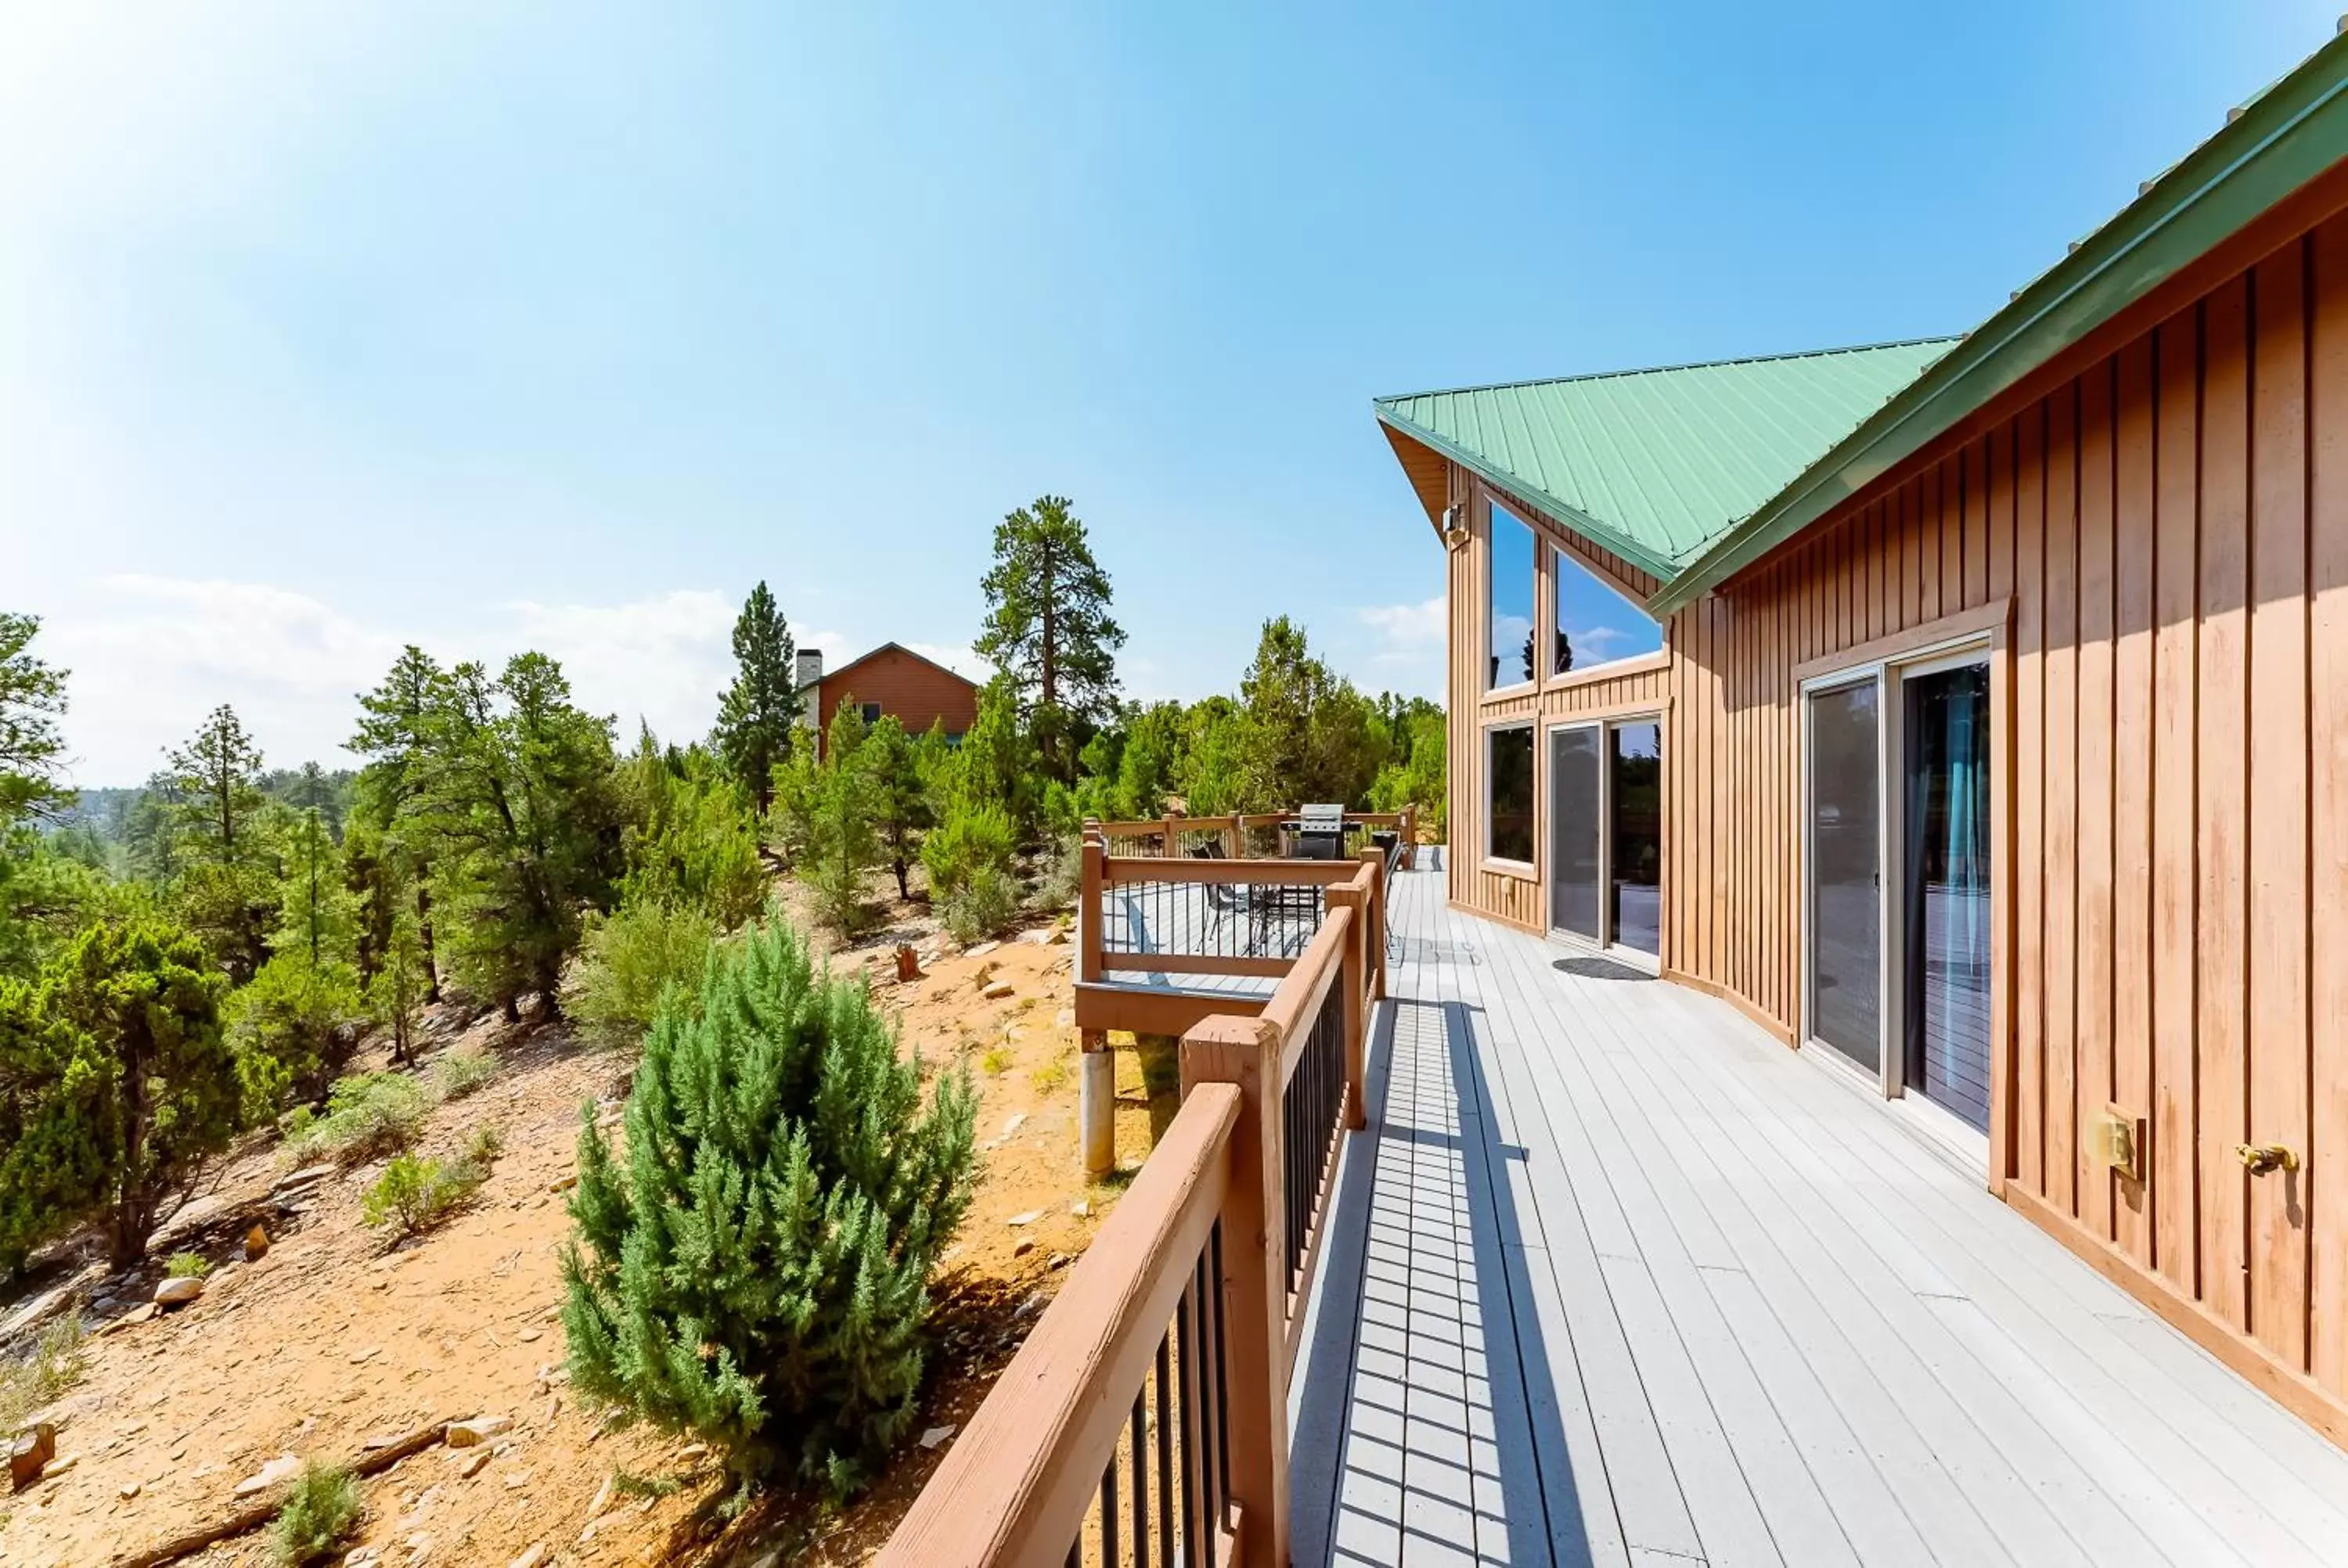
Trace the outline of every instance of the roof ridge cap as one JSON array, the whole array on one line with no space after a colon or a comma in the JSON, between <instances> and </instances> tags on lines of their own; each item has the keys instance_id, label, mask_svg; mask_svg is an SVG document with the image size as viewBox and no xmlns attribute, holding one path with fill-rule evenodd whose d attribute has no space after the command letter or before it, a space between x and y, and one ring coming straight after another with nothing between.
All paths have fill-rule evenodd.
<instances>
[{"instance_id":1,"label":"roof ridge cap","mask_svg":"<svg viewBox=\"0 0 2348 1568\"><path fill-rule=\"evenodd\" d=\"M1468 393L1508 391L1540 386L1583 384L1612 379L1746 364L1765 364L1937 344L1955 345L1970 333L1955 333L1771 354L1750 354L1655 365L1627 367L1559 376L1536 377L1416 391L1373 397L1374 406L1381 407L1421 398L1453 395Z\"/></svg>"}]
</instances>

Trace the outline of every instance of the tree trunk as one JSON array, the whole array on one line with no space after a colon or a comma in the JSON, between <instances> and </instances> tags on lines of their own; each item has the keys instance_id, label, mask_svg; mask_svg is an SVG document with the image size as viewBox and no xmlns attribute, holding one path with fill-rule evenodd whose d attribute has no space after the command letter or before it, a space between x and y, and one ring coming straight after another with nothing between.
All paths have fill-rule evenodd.
<instances>
[{"instance_id":1,"label":"tree trunk","mask_svg":"<svg viewBox=\"0 0 2348 1568\"><path fill-rule=\"evenodd\" d=\"M892 866L899 889L901 901L911 901L908 877L909 863L904 854L901 850L893 860Z\"/></svg>"},{"instance_id":2,"label":"tree trunk","mask_svg":"<svg viewBox=\"0 0 2348 1568\"><path fill-rule=\"evenodd\" d=\"M520 1024L520 1019L518 997L510 996L503 999L502 1013L505 1021L510 1024Z\"/></svg>"},{"instance_id":3,"label":"tree trunk","mask_svg":"<svg viewBox=\"0 0 2348 1568\"><path fill-rule=\"evenodd\" d=\"M426 867L419 866L417 901L420 943L427 970L427 1003L438 1004L442 999L434 945L430 894L423 877Z\"/></svg>"}]
</instances>

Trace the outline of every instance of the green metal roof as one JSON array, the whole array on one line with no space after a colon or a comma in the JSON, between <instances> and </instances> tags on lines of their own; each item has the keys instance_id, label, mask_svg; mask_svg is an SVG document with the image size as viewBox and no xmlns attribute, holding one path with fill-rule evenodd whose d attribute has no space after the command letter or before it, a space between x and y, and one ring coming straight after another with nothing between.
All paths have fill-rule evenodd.
<instances>
[{"instance_id":1,"label":"green metal roof","mask_svg":"<svg viewBox=\"0 0 2348 1568\"><path fill-rule=\"evenodd\" d=\"M1374 405L1381 421L1529 502L1667 582L1694 556L1760 507L1950 348L1954 339L1937 339L1385 397Z\"/></svg>"}]
</instances>

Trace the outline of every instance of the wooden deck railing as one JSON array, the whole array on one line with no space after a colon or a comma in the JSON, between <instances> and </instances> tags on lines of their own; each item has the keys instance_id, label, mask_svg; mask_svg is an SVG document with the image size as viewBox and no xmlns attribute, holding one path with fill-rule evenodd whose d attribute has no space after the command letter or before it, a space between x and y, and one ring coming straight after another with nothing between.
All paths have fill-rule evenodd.
<instances>
[{"instance_id":1,"label":"wooden deck railing","mask_svg":"<svg viewBox=\"0 0 2348 1568\"><path fill-rule=\"evenodd\" d=\"M1279 828L1298 815L1293 812L1199 816L1173 813L1159 818L1087 822L1086 830L1103 836L1107 853L1113 856L1182 857L1212 845L1230 860L1278 857ZM1399 864L1404 870L1414 867L1418 809L1411 804L1395 813L1344 812L1344 857L1354 859L1377 831L1391 831L1398 835Z\"/></svg>"},{"instance_id":2,"label":"wooden deck railing","mask_svg":"<svg viewBox=\"0 0 2348 1568\"><path fill-rule=\"evenodd\" d=\"M1354 863L1298 862L1343 876L1313 883L1324 912L1260 1015L1206 1017L1180 1040L1182 1107L1127 1193L877 1561L892 1568L972 1568L1048 1563L1287 1568L1288 1391L1346 1133L1365 1124L1362 1073L1371 1005L1383 994L1386 864L1375 852Z\"/></svg>"}]
</instances>

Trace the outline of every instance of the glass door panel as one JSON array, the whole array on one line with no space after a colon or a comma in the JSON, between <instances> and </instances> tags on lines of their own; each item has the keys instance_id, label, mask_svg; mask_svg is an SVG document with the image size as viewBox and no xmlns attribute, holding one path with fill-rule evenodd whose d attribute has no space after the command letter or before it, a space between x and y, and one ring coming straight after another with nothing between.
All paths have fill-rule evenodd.
<instances>
[{"instance_id":1,"label":"glass door panel","mask_svg":"<svg viewBox=\"0 0 2348 1568\"><path fill-rule=\"evenodd\" d=\"M1596 942L1602 940L1601 873L1603 730L1596 725L1550 731L1551 927Z\"/></svg>"},{"instance_id":2,"label":"glass door panel","mask_svg":"<svg viewBox=\"0 0 2348 1568\"><path fill-rule=\"evenodd\" d=\"M1871 1071L1880 1071L1881 898L1879 881L1879 725L1878 688L1869 681L1813 694L1808 701L1808 866L1811 917L1810 1033Z\"/></svg>"},{"instance_id":3,"label":"glass door panel","mask_svg":"<svg viewBox=\"0 0 2348 1568\"><path fill-rule=\"evenodd\" d=\"M1988 671L1983 663L1903 679L1904 779L1904 1083L1982 1131L1988 1130L1990 967L1990 784Z\"/></svg>"},{"instance_id":4,"label":"glass door panel","mask_svg":"<svg viewBox=\"0 0 2348 1568\"><path fill-rule=\"evenodd\" d=\"M1612 942L1649 955L1659 955L1662 805L1660 781L1661 725L1653 721L1617 724L1612 731L1610 766L1611 840L1609 925Z\"/></svg>"}]
</instances>

